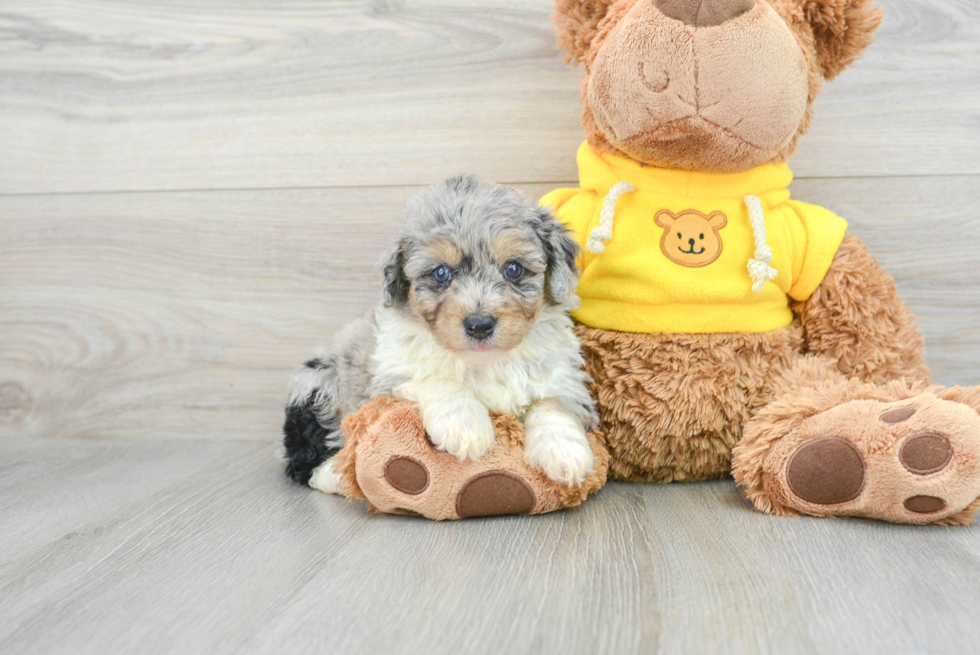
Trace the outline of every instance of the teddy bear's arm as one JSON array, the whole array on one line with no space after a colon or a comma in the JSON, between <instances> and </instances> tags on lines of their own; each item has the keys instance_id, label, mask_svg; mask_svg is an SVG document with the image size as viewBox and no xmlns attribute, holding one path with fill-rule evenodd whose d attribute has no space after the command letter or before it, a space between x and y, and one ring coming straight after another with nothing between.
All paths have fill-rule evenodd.
<instances>
[{"instance_id":1,"label":"teddy bear's arm","mask_svg":"<svg viewBox=\"0 0 980 655\"><path fill-rule=\"evenodd\" d=\"M824 280L807 301L793 303L793 309L803 325L808 353L827 355L835 360L843 373L870 382L881 383L901 378L929 381L929 373L924 361L924 339L916 327L912 313L898 295L893 279L877 262L858 238L850 235L845 238Z\"/></svg>"}]
</instances>

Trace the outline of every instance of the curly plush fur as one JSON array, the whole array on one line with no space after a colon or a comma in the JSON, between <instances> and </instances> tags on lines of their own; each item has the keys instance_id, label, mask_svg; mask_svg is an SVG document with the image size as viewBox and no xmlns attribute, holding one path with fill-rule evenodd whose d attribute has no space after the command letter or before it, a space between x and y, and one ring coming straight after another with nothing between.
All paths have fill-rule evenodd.
<instances>
[{"instance_id":1,"label":"curly plush fur","mask_svg":"<svg viewBox=\"0 0 980 655\"><path fill-rule=\"evenodd\" d=\"M801 353L803 341L800 326L795 326L762 335L742 334L686 335L625 333L579 326L578 331L600 413L600 430L611 452L610 478L638 482L694 481L728 476L731 469L731 449L739 441L744 424L772 397L771 379Z\"/></svg>"},{"instance_id":2,"label":"curly plush fur","mask_svg":"<svg viewBox=\"0 0 980 655\"><path fill-rule=\"evenodd\" d=\"M892 277L880 267L865 246L856 237L850 236L842 243L833 265L818 289L806 302L792 304L804 328L807 352L824 355L833 360L841 373L869 382L881 383L904 378L929 383L930 374L924 360L925 341L915 326L913 314L899 297Z\"/></svg>"}]
</instances>

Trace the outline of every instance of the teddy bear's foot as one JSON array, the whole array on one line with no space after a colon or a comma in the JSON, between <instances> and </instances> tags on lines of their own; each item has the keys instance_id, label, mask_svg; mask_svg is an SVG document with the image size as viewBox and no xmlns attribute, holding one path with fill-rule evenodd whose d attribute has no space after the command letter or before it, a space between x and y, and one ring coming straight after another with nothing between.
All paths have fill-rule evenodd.
<instances>
[{"instance_id":1,"label":"teddy bear's foot","mask_svg":"<svg viewBox=\"0 0 980 655\"><path fill-rule=\"evenodd\" d=\"M367 404L344 421L347 444L336 457L336 471L343 493L349 497L366 499L371 510L386 513L420 516L438 520L512 514L540 514L579 504L605 482L608 453L593 435L588 438L594 454L595 468L579 486L570 486L553 481L525 461L523 431L515 416L491 415L497 442L479 459L461 461L452 454L437 450L425 432L419 412L413 404L383 396Z\"/></svg>"},{"instance_id":2,"label":"teddy bear's foot","mask_svg":"<svg viewBox=\"0 0 980 655\"><path fill-rule=\"evenodd\" d=\"M760 508L783 514L802 513L813 515L859 516L901 523L922 524L931 523L968 524L980 506L980 416L972 406L956 401L957 396L977 397L975 390L949 389L936 395L928 392L895 402L867 399L849 401L805 418L772 446L762 466L765 501Z\"/></svg>"}]
</instances>

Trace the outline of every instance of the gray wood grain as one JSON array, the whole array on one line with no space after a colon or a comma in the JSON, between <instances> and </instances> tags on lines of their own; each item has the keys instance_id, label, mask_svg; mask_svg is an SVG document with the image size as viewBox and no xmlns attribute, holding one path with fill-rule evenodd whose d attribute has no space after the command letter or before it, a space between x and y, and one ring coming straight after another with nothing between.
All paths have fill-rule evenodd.
<instances>
[{"instance_id":1,"label":"gray wood grain","mask_svg":"<svg viewBox=\"0 0 980 655\"><path fill-rule=\"evenodd\" d=\"M228 464L257 451L262 445L212 441L190 441L179 447L165 441L39 440L9 439L0 443L0 565L30 553L52 541L68 541L87 537L86 526L101 525L101 529L107 529L106 518L137 501L191 481L203 472L212 477L219 464Z\"/></svg>"},{"instance_id":2,"label":"gray wood grain","mask_svg":"<svg viewBox=\"0 0 980 655\"><path fill-rule=\"evenodd\" d=\"M4 0L0 20L0 194L89 191L364 186L427 183L465 169L502 182L550 182L574 177L574 151L583 134L579 124L579 72L561 63L548 18L550 0L311 1L225 0L130 2L126 0L91 0L75 3ZM875 45L855 68L827 87L816 108L816 121L793 164L803 177L980 174L980 76L977 64L980 40L980 6L972 0L884 0L889 14Z\"/></svg>"},{"instance_id":3,"label":"gray wood grain","mask_svg":"<svg viewBox=\"0 0 980 655\"><path fill-rule=\"evenodd\" d=\"M547 18L550 0L96 0L55 2L7 0L0 4L0 653L317 653L955 653L980 651L980 529L913 528L853 520L779 519L754 513L731 482L663 486L612 484L580 508L544 517L477 520L446 524L364 513L363 507L288 482L275 456L286 378L319 342L377 299L379 255L414 187L464 170L517 185L534 197L575 177L579 71L561 65ZM980 382L980 221L980 8L974 0L883 0L888 17L870 54L818 98L816 121L795 159L794 196L838 211L894 275L925 333L938 383Z\"/></svg>"},{"instance_id":4,"label":"gray wood grain","mask_svg":"<svg viewBox=\"0 0 980 655\"><path fill-rule=\"evenodd\" d=\"M611 484L580 508L542 517L513 517L446 523L367 514L361 506L287 482L268 445L187 442L105 442L0 440L0 461L13 461L24 507L10 507L8 489L2 492L4 529L19 530L29 521L45 525L44 539L4 552L0 561L0 651L7 653L333 653L816 653L975 652L980 646L976 620L980 589L980 529L913 528L853 520L784 519L754 513L730 482L660 485ZM58 470L56 485L45 475L52 465ZM189 452L196 453L195 472L188 471ZM75 465L62 467L68 449Z\"/></svg>"},{"instance_id":5,"label":"gray wood grain","mask_svg":"<svg viewBox=\"0 0 980 655\"><path fill-rule=\"evenodd\" d=\"M378 258L395 226L411 188L72 195L0 198L0 299L0 395L7 409L0 413L0 436L154 438L277 439L287 378L319 343L378 299ZM980 261L975 245L980 239L980 175L951 178L888 178L801 180L793 185L796 197L824 204L844 216L895 276L927 337L930 362L940 384L968 384L980 381L980 289L976 284ZM550 185L521 186L532 197L544 193Z\"/></svg>"}]
</instances>

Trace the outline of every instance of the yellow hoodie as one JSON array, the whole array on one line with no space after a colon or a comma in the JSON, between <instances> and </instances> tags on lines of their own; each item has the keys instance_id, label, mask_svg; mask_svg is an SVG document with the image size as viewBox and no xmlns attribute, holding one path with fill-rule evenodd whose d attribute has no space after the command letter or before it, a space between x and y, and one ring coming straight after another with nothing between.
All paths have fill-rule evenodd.
<instances>
[{"instance_id":1,"label":"yellow hoodie","mask_svg":"<svg viewBox=\"0 0 980 655\"><path fill-rule=\"evenodd\" d=\"M581 188L557 189L540 200L573 230L583 252L578 263L582 271L579 292L583 303L573 316L587 326L619 331L649 333L766 333L789 325L794 320L788 299L807 300L822 282L845 235L848 223L828 210L790 199L791 170L784 164L769 164L738 174L716 174L647 167L625 157L597 153L586 142L577 152Z\"/></svg>"}]
</instances>

